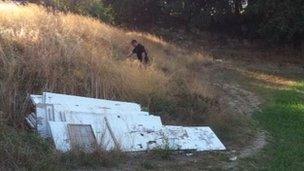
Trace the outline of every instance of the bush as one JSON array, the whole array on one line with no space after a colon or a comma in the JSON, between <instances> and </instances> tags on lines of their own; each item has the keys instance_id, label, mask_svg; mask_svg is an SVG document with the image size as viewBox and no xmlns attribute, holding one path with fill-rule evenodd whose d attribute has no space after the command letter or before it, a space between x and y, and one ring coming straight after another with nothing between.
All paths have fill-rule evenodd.
<instances>
[{"instance_id":1,"label":"bush","mask_svg":"<svg viewBox=\"0 0 304 171\"><path fill-rule=\"evenodd\" d=\"M42 0L43 3L56 9L60 9L62 11L68 11L91 16L95 17L105 22L112 23L114 22L115 17L114 12L110 6L105 5L104 1L102 0L88 0L82 1L76 0Z\"/></svg>"},{"instance_id":2,"label":"bush","mask_svg":"<svg viewBox=\"0 0 304 171\"><path fill-rule=\"evenodd\" d=\"M287 43L293 42L297 43L304 39L304 17L303 8L304 4L302 0L292 0L280 1L270 0L266 1L262 0L252 1L248 10L247 15L249 19L249 24L252 23L257 25L256 29L261 36L270 40L277 43Z\"/></svg>"}]
</instances>

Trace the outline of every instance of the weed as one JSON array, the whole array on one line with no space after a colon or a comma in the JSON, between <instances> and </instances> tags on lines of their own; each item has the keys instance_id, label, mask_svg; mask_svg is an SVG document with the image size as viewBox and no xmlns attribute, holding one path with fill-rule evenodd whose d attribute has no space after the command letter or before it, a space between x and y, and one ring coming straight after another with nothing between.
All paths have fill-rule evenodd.
<instances>
[{"instance_id":1,"label":"weed","mask_svg":"<svg viewBox=\"0 0 304 171\"><path fill-rule=\"evenodd\" d=\"M144 160L141 164L141 166L145 169L150 170L155 169L154 163L153 165L150 161L146 160Z\"/></svg>"},{"instance_id":2,"label":"weed","mask_svg":"<svg viewBox=\"0 0 304 171\"><path fill-rule=\"evenodd\" d=\"M163 160L170 160L175 150L176 149L174 149L171 147L170 146L168 140L165 139L164 141L164 145L161 147L154 149L151 154L155 157Z\"/></svg>"}]
</instances>

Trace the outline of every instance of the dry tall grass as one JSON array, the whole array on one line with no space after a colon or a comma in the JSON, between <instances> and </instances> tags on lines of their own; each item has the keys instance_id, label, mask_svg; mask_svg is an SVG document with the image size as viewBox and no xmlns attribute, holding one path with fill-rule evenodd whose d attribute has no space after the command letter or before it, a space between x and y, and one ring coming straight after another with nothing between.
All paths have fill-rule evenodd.
<instances>
[{"instance_id":1,"label":"dry tall grass","mask_svg":"<svg viewBox=\"0 0 304 171\"><path fill-rule=\"evenodd\" d=\"M221 136L225 134L230 136L230 140L243 139L232 135L239 135L240 127L242 120L228 115L210 115L210 105L216 104L214 100L214 94L206 82L202 82L204 76L199 71L207 58L204 54L189 52L150 34L121 30L103 23L95 19L69 13L63 13L32 4L21 6L10 3L0 3L0 136L0 171L2 166L10 168L26 168L32 170L40 170L61 167L77 169L84 166L105 165L111 164L107 153L105 159L103 152L85 156L81 154L66 154L57 156L49 145L35 135L17 128L24 128L24 115L28 114L28 94L39 93L46 91L80 95L101 98L132 101L136 101L153 112L163 115L163 119L168 123L178 122L184 124L210 124L219 131ZM131 60L124 58L131 49L129 43L132 39L136 39L147 47L149 55L152 59L149 67L144 67L135 60Z\"/></svg>"},{"instance_id":2,"label":"dry tall grass","mask_svg":"<svg viewBox=\"0 0 304 171\"><path fill-rule=\"evenodd\" d=\"M198 100L194 97L205 99L212 98L212 94L208 88L200 83L195 72L190 69L193 64L200 63L205 57L200 54L191 54L170 44L155 36L149 34L134 32L127 32L105 24L92 18L85 17L68 13L54 12L43 7L31 4L25 6L21 6L10 3L0 3L0 62L1 67L0 76L0 108L5 118L15 124L22 126L24 115L27 109L26 96L31 93L41 93L41 91L48 91L111 99L134 101L139 102L153 111L158 111L165 107L175 104L180 104L182 100ZM129 43L131 39L136 39L147 47L149 53L152 58L152 64L147 68L142 67L138 62L124 59L130 48ZM204 111L199 106L197 111Z\"/></svg>"}]
</instances>

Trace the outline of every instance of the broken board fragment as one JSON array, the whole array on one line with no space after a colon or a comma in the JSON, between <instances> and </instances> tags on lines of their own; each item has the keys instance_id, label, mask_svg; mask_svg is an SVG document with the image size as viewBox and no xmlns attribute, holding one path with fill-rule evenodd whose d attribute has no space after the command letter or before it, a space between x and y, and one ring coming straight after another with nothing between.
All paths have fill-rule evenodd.
<instances>
[{"instance_id":1,"label":"broken board fragment","mask_svg":"<svg viewBox=\"0 0 304 171\"><path fill-rule=\"evenodd\" d=\"M193 127L171 126L165 126L164 132L166 132L164 134L168 142L170 148L177 150L189 150L204 151L221 150L225 150L225 147L214 133L209 127Z\"/></svg>"},{"instance_id":2,"label":"broken board fragment","mask_svg":"<svg viewBox=\"0 0 304 171\"><path fill-rule=\"evenodd\" d=\"M97 146L97 142L91 126L92 125L74 124L68 124L68 131L70 140L71 148L76 150L79 149L90 152L94 150Z\"/></svg>"},{"instance_id":3,"label":"broken board fragment","mask_svg":"<svg viewBox=\"0 0 304 171\"><path fill-rule=\"evenodd\" d=\"M109 129L117 147L124 151L144 151L155 147L161 144L162 136L162 128L163 128L160 117L151 115L149 116L115 115L105 116L106 123Z\"/></svg>"}]
</instances>

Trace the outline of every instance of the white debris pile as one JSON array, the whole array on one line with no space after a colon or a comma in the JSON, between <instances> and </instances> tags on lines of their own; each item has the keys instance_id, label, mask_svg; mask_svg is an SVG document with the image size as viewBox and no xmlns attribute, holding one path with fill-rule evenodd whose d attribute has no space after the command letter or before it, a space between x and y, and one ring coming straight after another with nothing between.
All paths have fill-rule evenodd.
<instances>
[{"instance_id":1,"label":"white debris pile","mask_svg":"<svg viewBox=\"0 0 304 171\"><path fill-rule=\"evenodd\" d=\"M188 127L163 125L159 116L150 115L148 112L141 111L141 105L134 103L106 100L67 95L44 92L42 95L31 95L31 101L35 107L35 111L26 117L27 123L39 133L42 137L52 139L55 145L56 149L65 152L75 148L83 148L88 150L97 146L107 150L118 148L124 151L144 151L156 148L168 147L177 150L195 150L199 151L214 150L225 150L224 146L209 127Z\"/></svg>"}]
</instances>

